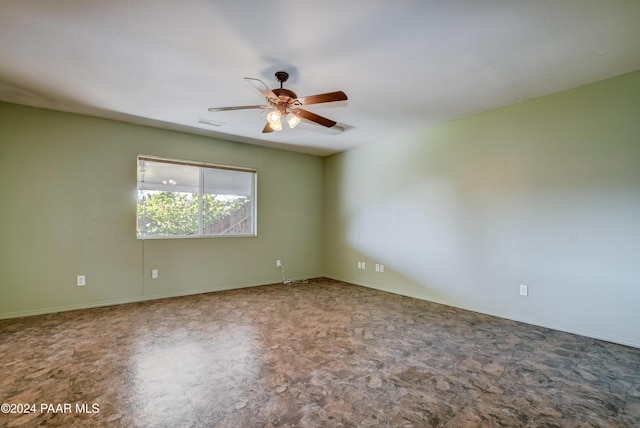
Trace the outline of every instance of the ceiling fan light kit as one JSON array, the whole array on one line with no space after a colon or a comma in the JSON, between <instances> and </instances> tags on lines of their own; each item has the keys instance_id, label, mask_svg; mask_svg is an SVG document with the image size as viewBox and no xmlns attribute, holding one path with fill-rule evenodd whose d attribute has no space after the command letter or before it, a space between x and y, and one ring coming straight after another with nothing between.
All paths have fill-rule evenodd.
<instances>
[{"instance_id":1,"label":"ceiling fan light kit","mask_svg":"<svg viewBox=\"0 0 640 428\"><path fill-rule=\"evenodd\" d=\"M222 107L208 108L210 112L250 109L268 109L267 118L267 123L263 129L263 133L282 130L282 120L283 116L292 130L304 119L329 128L333 127L338 123L299 107L301 106L347 100L347 95L342 91L313 95L300 98L291 90L283 88L283 83L288 80L289 74L284 71L279 71L274 74L280 84L280 88L271 89L261 80L253 78L244 78L265 97L268 104L264 105Z\"/></svg>"},{"instance_id":2,"label":"ceiling fan light kit","mask_svg":"<svg viewBox=\"0 0 640 428\"><path fill-rule=\"evenodd\" d=\"M275 125L280 125L281 121L281 115L280 111L276 109L272 109L267 115L267 119L269 123L272 127Z\"/></svg>"},{"instance_id":3,"label":"ceiling fan light kit","mask_svg":"<svg viewBox=\"0 0 640 428\"><path fill-rule=\"evenodd\" d=\"M295 128L299 123L301 120L301 119L291 113L290 112L287 116L287 121L291 129Z\"/></svg>"}]
</instances>

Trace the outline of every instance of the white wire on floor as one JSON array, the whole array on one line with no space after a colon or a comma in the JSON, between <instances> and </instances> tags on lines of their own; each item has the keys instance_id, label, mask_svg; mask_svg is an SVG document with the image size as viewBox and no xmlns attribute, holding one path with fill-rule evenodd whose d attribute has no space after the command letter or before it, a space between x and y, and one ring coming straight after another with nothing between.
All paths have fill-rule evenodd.
<instances>
[{"instance_id":1,"label":"white wire on floor","mask_svg":"<svg viewBox=\"0 0 640 428\"><path fill-rule=\"evenodd\" d=\"M283 284L303 283L308 283L308 280L306 279L300 280L296 280L294 281L290 279L286 278L284 265L281 261L280 264L280 266L282 274Z\"/></svg>"}]
</instances>

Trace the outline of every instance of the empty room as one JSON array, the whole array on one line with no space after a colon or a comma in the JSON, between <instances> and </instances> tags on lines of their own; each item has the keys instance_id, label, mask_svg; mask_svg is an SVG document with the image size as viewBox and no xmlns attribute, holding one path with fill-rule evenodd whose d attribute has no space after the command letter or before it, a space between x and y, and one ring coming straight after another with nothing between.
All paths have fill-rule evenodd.
<instances>
[{"instance_id":1,"label":"empty room","mask_svg":"<svg viewBox=\"0 0 640 428\"><path fill-rule=\"evenodd\" d=\"M638 427L640 423L640 2L636 0L424 1L158 1L2 0L0 14L0 427Z\"/></svg>"}]
</instances>

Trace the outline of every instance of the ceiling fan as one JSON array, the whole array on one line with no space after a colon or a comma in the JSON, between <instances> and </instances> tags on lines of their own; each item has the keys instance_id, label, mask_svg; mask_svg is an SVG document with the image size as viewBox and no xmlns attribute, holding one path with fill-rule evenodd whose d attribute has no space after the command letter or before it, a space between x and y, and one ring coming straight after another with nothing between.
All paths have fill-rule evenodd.
<instances>
[{"instance_id":1,"label":"ceiling fan","mask_svg":"<svg viewBox=\"0 0 640 428\"><path fill-rule=\"evenodd\" d=\"M289 74L284 71L279 71L274 74L280 84L280 88L271 89L261 80L253 78L243 78L266 97L267 105L255 105L209 108L209 112L251 109L268 109L267 122L262 132L266 133L282 130L282 119L286 120L290 128L295 128L302 118L329 128L336 126L337 122L304 109L300 108L301 106L347 100L347 95L341 91L313 95L299 98L293 91L283 88L283 83L288 80Z\"/></svg>"}]
</instances>

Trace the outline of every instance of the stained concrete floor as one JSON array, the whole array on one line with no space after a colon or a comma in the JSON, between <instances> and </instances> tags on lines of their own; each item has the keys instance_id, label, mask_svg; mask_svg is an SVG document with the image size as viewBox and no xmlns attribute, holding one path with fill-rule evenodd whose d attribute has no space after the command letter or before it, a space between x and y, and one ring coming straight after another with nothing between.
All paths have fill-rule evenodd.
<instances>
[{"instance_id":1,"label":"stained concrete floor","mask_svg":"<svg viewBox=\"0 0 640 428\"><path fill-rule=\"evenodd\" d=\"M0 413L0 426L248 427L492 427L579 427L640 426L640 349L632 348L492 317L321 278L306 284L266 286L101 308L0 321L0 401L24 412L24 404L36 404L34 413Z\"/></svg>"}]
</instances>

